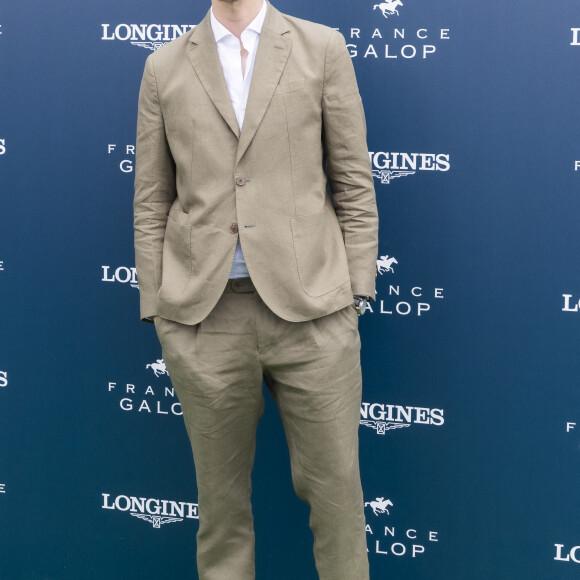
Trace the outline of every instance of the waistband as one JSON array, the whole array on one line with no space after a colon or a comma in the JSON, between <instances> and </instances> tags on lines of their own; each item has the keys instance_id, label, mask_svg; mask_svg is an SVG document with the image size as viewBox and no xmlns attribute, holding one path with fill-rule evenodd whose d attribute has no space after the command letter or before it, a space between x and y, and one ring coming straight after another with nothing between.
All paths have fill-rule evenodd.
<instances>
[{"instance_id":1,"label":"waistband","mask_svg":"<svg viewBox=\"0 0 580 580\"><path fill-rule=\"evenodd\" d=\"M225 289L223 293L247 293L254 292L255 288L252 281L251 281L250 277L244 277L242 278L237 278L229 279Z\"/></svg>"}]
</instances>

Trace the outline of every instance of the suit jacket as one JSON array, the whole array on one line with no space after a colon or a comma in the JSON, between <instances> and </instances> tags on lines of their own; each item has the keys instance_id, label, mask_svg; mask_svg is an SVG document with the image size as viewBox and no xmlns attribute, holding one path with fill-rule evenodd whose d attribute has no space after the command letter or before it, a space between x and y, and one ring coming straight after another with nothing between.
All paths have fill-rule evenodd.
<instances>
[{"instance_id":1,"label":"suit jacket","mask_svg":"<svg viewBox=\"0 0 580 580\"><path fill-rule=\"evenodd\" d=\"M243 128L239 130L222 71L208 13L197 27L148 56L139 95L134 210L136 264L141 296L141 319L156 315L186 324L196 324L206 317L218 301L228 281L238 235L249 272L258 293L270 309L287 321L303 321L326 315L352 303L353 293L374 297L378 221L373 181L367 147L364 114L351 60L342 35L327 27L284 15L269 4L259 43Z\"/></svg>"}]
</instances>

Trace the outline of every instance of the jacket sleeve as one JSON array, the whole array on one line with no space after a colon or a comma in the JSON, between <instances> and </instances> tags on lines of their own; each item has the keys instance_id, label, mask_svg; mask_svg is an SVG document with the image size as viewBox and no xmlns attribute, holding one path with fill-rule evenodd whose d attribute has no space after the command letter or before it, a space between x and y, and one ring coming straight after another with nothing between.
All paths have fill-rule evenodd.
<instances>
[{"instance_id":1,"label":"jacket sleeve","mask_svg":"<svg viewBox=\"0 0 580 580\"><path fill-rule=\"evenodd\" d=\"M134 212L134 237L136 265L139 283L141 319L145 320L157 314L157 294L161 283L162 251L168 212L176 196L175 166L166 137L163 117L160 104L152 56L147 59L140 89L138 111L136 150Z\"/></svg>"},{"instance_id":2,"label":"jacket sleeve","mask_svg":"<svg viewBox=\"0 0 580 580\"><path fill-rule=\"evenodd\" d=\"M363 108L351 59L343 36L336 31L332 31L326 52L323 94L323 126L327 177L329 182L335 209L344 239L353 294L367 295L374 299L375 292L376 263L378 248L378 218L374 186L366 139L366 126Z\"/></svg>"}]
</instances>

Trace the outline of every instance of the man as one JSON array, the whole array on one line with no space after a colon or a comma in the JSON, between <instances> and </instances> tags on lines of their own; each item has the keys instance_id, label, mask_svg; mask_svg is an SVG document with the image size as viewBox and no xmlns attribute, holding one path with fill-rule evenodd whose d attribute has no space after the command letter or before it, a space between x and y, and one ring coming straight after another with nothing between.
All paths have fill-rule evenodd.
<instances>
[{"instance_id":1,"label":"man","mask_svg":"<svg viewBox=\"0 0 580 580\"><path fill-rule=\"evenodd\" d=\"M250 502L256 425L264 407L262 378L279 407L288 442L295 491L310 506L316 566L321 580L368 580L368 565L363 504L358 463L358 425L361 397L360 346L356 308L363 312L365 298L374 297L378 223L372 176L366 144L364 115L353 68L343 37L330 28L284 15L264 0L213 0L211 10L196 28L152 54L147 60L139 100L135 196L135 244L143 320L154 320L168 371L181 403L195 463L201 519L197 539L197 561L200 580L254 580L254 527Z\"/></svg>"}]
</instances>

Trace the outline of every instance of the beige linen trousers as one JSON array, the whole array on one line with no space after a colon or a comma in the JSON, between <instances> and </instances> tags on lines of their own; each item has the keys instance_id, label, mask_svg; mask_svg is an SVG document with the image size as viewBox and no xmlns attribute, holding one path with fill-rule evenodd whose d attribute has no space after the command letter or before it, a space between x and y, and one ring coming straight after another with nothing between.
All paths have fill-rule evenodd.
<instances>
[{"instance_id":1,"label":"beige linen trousers","mask_svg":"<svg viewBox=\"0 0 580 580\"><path fill-rule=\"evenodd\" d=\"M200 580L255 580L253 520L250 499L256 427L264 408L262 385L263 377L279 409L290 451L292 478L296 494L311 507L310 526L314 536L314 554L320 580L369 580L363 499L358 464L358 427L361 399L360 347L357 312L350 305L330 315L304 322L288 322L275 315L264 303L249 279L231 280L213 311L198 325L186 325L157 317L155 324L170 377L182 406L185 423L192 447L198 488L199 526L197 537L197 563Z\"/></svg>"}]
</instances>

